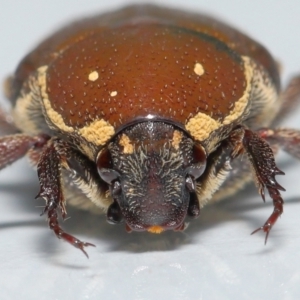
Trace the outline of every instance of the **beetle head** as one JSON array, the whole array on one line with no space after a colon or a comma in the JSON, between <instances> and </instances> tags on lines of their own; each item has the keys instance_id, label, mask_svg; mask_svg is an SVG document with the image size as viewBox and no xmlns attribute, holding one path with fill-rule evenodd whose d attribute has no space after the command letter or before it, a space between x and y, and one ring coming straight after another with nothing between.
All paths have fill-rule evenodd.
<instances>
[{"instance_id":1,"label":"beetle head","mask_svg":"<svg viewBox=\"0 0 300 300\"><path fill-rule=\"evenodd\" d=\"M171 125L160 122L143 122L132 126L120 132L108 146L99 153L97 160L98 171L101 178L109 184L113 202L107 211L107 218L110 223L118 223L125 219L128 230L141 231L145 230L155 233L170 229L177 230L183 230L185 226L184 220L186 216L197 217L200 211L199 204L195 191L195 181L204 172L206 164L206 157L204 149L192 141L184 131Z\"/></svg>"}]
</instances>

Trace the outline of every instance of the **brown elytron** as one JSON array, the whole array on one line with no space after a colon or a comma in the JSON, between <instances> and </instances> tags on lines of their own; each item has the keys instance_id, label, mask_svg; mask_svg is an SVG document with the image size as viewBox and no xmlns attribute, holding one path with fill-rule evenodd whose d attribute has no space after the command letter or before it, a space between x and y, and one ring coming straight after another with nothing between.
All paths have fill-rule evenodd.
<instances>
[{"instance_id":1,"label":"brown elytron","mask_svg":"<svg viewBox=\"0 0 300 300\"><path fill-rule=\"evenodd\" d=\"M232 194L251 179L251 170L264 200L266 189L274 204L274 212L260 229L266 232L266 237L283 210L282 188L274 177L283 173L276 166L272 149L281 148L300 159L300 131L290 129L273 129L273 125L295 105L300 97L299 78L294 78L285 93L280 93L280 81L276 63L265 48L242 33L210 17L148 5L136 5L111 13L100 15L74 23L53 34L23 59L6 85L6 93L12 104L13 125L2 114L1 123L7 132L19 132L0 139L0 169L27 154L37 168L41 188L38 196L45 199L46 205L43 213L47 215L50 229L58 236L85 252L84 248L93 244L83 242L63 231L58 222L59 214L65 219L67 203L92 211L105 210L109 224L125 222L127 231L133 230L160 233L165 230L184 230L186 216L197 217L205 204ZM244 152L249 160L241 164L239 159Z\"/></svg>"}]
</instances>

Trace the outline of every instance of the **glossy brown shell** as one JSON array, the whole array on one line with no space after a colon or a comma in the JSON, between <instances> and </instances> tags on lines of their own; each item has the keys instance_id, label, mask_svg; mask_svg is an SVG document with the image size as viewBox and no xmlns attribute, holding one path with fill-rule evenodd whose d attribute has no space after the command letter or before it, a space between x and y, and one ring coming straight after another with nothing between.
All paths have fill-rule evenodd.
<instances>
[{"instance_id":1,"label":"glossy brown shell","mask_svg":"<svg viewBox=\"0 0 300 300\"><path fill-rule=\"evenodd\" d=\"M12 102L17 98L24 81L41 66L47 66L46 76L47 92L52 108L61 115L66 126L82 128L96 119L103 119L117 128L139 117L153 116L174 121L183 124L190 118L201 112L222 123L238 99L242 98L246 84L242 56L248 56L264 68L275 87L279 90L279 78L275 62L263 47L243 34L220 22L202 15L181 12L149 5L150 6L133 6L111 13L101 15L75 23L54 34L23 59L16 72L13 84Z\"/></svg>"}]
</instances>

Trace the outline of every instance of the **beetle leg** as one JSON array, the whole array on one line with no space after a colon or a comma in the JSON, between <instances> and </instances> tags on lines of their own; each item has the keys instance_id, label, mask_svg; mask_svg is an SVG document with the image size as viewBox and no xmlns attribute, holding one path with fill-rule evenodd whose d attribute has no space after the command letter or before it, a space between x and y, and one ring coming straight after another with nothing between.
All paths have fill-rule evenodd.
<instances>
[{"instance_id":1,"label":"beetle leg","mask_svg":"<svg viewBox=\"0 0 300 300\"><path fill-rule=\"evenodd\" d=\"M273 212L263 226L255 230L252 234L256 233L258 231L263 230L266 234L265 243L266 243L269 233L272 227L276 222L278 218L283 212L283 204L284 202L279 191L285 191L285 189L277 183L275 176L285 174L277 168L272 150L268 143L256 133L244 128L239 128L234 131L230 137L230 141L235 149L233 153L233 157L237 156L245 152L247 155L252 166L258 187L263 200L265 200L264 190L267 189L269 194L273 201L274 208Z\"/></svg>"},{"instance_id":2,"label":"beetle leg","mask_svg":"<svg viewBox=\"0 0 300 300\"><path fill-rule=\"evenodd\" d=\"M15 126L13 120L12 116L1 107L0 108L0 131L1 135L6 134L6 135L13 134L20 132ZM12 77L8 77L4 82L3 86L4 90L4 93L7 99L12 99Z\"/></svg>"},{"instance_id":3,"label":"beetle leg","mask_svg":"<svg viewBox=\"0 0 300 300\"><path fill-rule=\"evenodd\" d=\"M50 211L54 210L58 207L60 208L63 219L66 216L65 203L62 190L61 176L60 172L61 168L61 161L62 159L55 147L55 143L51 140L41 155L37 167L37 171L40 184L40 191L36 198L41 197L46 200L46 205L43 214Z\"/></svg>"},{"instance_id":4,"label":"beetle leg","mask_svg":"<svg viewBox=\"0 0 300 300\"><path fill-rule=\"evenodd\" d=\"M281 128L277 129L262 129L258 130L258 134L263 138L269 142L271 146L274 146L278 148L281 148L288 153L293 156L299 159L300 159L300 130L290 129Z\"/></svg>"},{"instance_id":5,"label":"beetle leg","mask_svg":"<svg viewBox=\"0 0 300 300\"><path fill-rule=\"evenodd\" d=\"M41 197L45 199L46 205L42 214L47 213L50 230L53 230L57 237L66 241L75 247L79 249L88 257L84 247L90 246L94 246L93 244L84 242L65 232L60 226L58 222L58 217L57 208L60 211L63 219L66 217L65 203L62 186L61 169L65 162L66 158L61 150L58 146L60 141L56 139L51 139L46 148L41 155L40 159L37 166L37 170L40 183L40 191L37 197Z\"/></svg>"},{"instance_id":6,"label":"beetle leg","mask_svg":"<svg viewBox=\"0 0 300 300\"><path fill-rule=\"evenodd\" d=\"M44 135L30 136L22 134L16 134L14 135L5 136L0 138L0 169L2 169L26 155L31 149L38 149L43 147L46 143L49 138L48 136Z\"/></svg>"},{"instance_id":7,"label":"beetle leg","mask_svg":"<svg viewBox=\"0 0 300 300\"><path fill-rule=\"evenodd\" d=\"M73 148L69 147L64 143L59 144L62 152L63 150L66 160L63 165L64 169L63 176L65 187L67 190L71 183L72 187L76 186L81 192L81 197L82 199L84 194L94 205L92 209L93 211L100 210L105 211L109 208L113 201L113 200L109 191L109 185L100 178L97 167L95 163L80 152ZM74 196L72 199L68 198L67 200L74 201Z\"/></svg>"},{"instance_id":8,"label":"beetle leg","mask_svg":"<svg viewBox=\"0 0 300 300\"><path fill-rule=\"evenodd\" d=\"M272 127L276 126L281 123L283 119L284 119L299 106L300 98L300 75L297 76L292 78L289 83L287 87L282 93L280 96L282 103L280 110L280 111L276 117L272 125Z\"/></svg>"},{"instance_id":9,"label":"beetle leg","mask_svg":"<svg viewBox=\"0 0 300 300\"><path fill-rule=\"evenodd\" d=\"M19 131L15 126L13 122L13 120L9 113L5 112L0 106L0 134L3 135L9 135L18 133Z\"/></svg>"}]
</instances>

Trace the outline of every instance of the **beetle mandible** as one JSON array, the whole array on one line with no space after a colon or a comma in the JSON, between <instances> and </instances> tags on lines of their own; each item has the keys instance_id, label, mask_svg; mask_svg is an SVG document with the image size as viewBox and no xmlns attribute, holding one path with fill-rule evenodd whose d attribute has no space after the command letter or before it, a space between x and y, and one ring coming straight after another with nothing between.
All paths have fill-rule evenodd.
<instances>
[{"instance_id":1,"label":"beetle mandible","mask_svg":"<svg viewBox=\"0 0 300 300\"><path fill-rule=\"evenodd\" d=\"M267 239L270 230L283 211L282 187L277 183L275 176L285 174L275 166L274 154L279 147L300 159L300 130L278 129L275 125L298 103L300 92L300 77L293 78L285 91L281 93L278 66L267 50L261 45L240 32L208 16L148 5L134 5L112 12L76 22L55 33L40 44L21 61L13 75L5 83L5 93L11 104L12 123L6 114L1 114L2 131L7 134L0 138L1 169L26 155L37 168L40 190L37 196L43 198L46 203L43 213L47 216L50 228L56 235L86 253L85 247L94 245L82 241L64 231L59 223L59 216L66 218L66 203L94 211L102 210L106 213L108 222L114 224L124 222L127 231L146 231L156 234L166 230L185 230L187 217L197 218L204 204L229 196L254 178L263 200L267 191L273 201L274 210L263 226L254 231L264 230ZM249 158L241 163L242 154Z\"/></svg>"}]
</instances>

